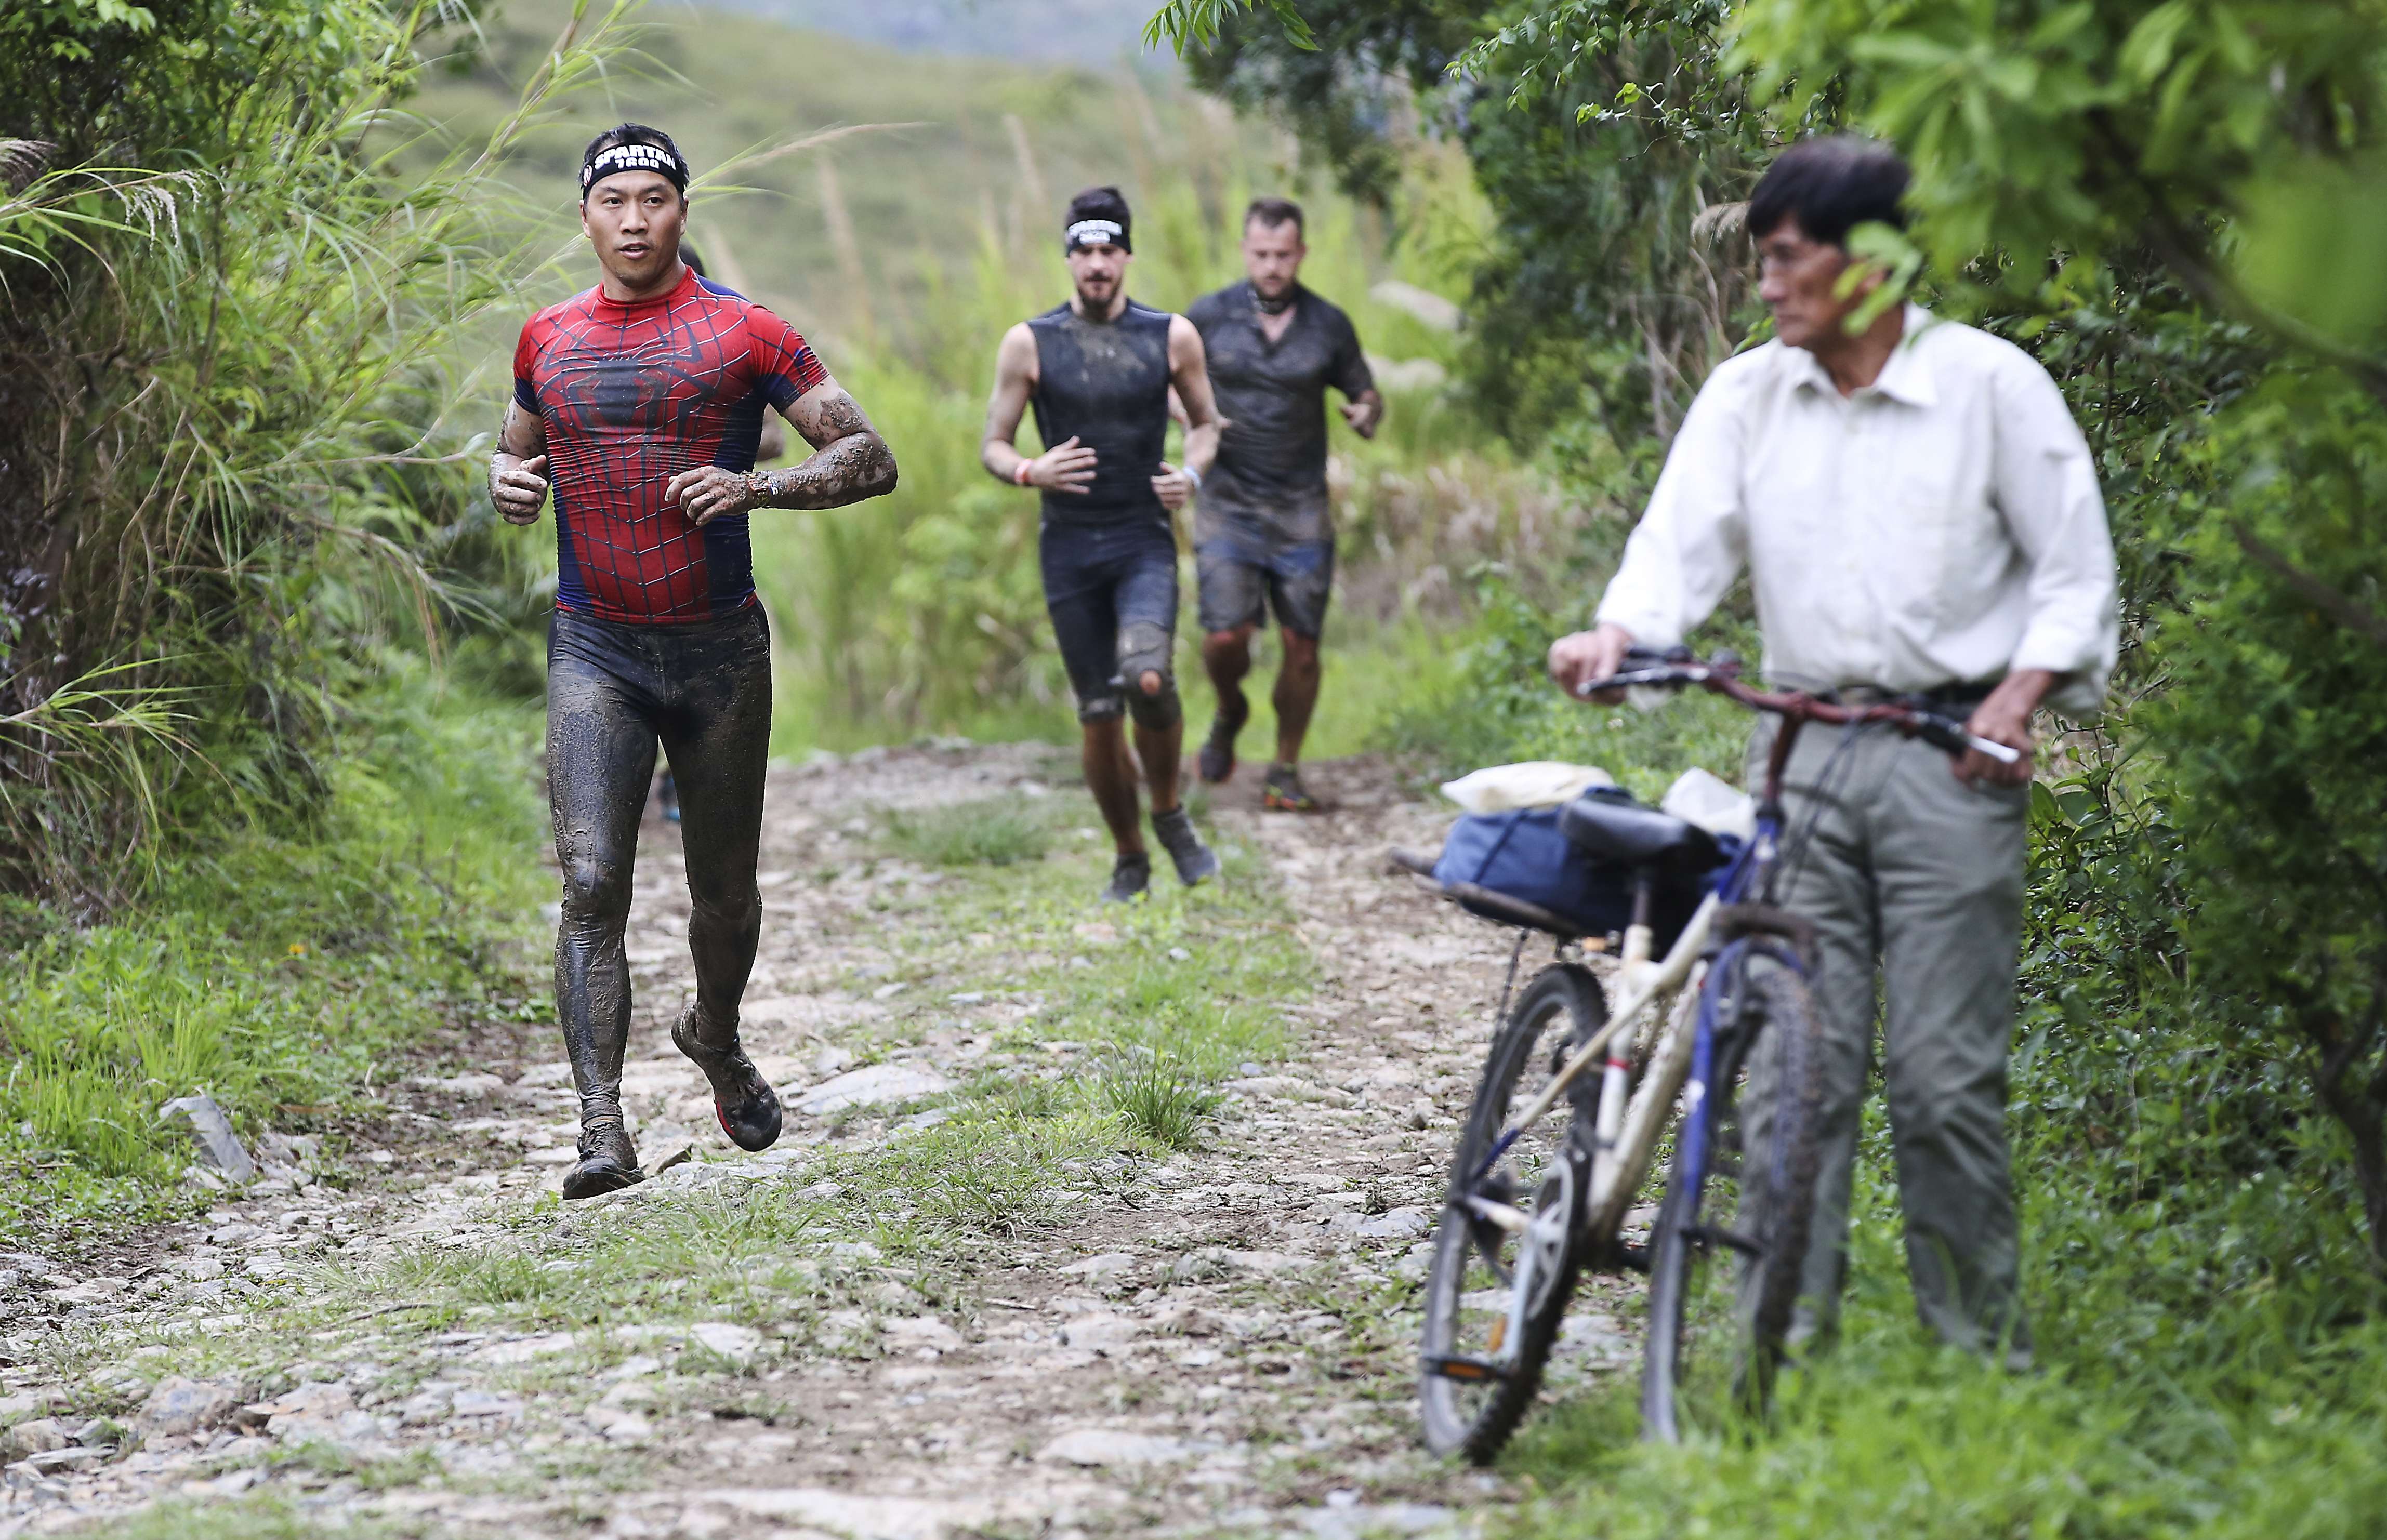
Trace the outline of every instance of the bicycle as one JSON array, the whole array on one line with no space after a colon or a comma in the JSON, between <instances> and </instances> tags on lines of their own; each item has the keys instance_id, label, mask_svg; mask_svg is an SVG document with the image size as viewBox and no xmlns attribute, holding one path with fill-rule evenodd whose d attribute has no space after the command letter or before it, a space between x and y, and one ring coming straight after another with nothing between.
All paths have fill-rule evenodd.
<instances>
[{"instance_id":1,"label":"bicycle","mask_svg":"<svg viewBox=\"0 0 2387 1540\"><path fill-rule=\"evenodd\" d=\"M1469 884L1435 885L1446 895L1520 931L1482 1080L1460 1135L1427 1276L1419 1382L1424 1440L1432 1450L1488 1464L1530 1409L1583 1271L1643 1271L1650 1281L1640 1407L1645 1438L1666 1442L1767 1406L1796 1302L1812 1213L1821 1079L1819 1025L1809 996L1813 929L1775 903L1781 874L1798 856L1786 843L1780 789L1789 754L1806 724L1888 725L1956 754L1970 749L2012 764L2019 751L1973 736L1916 699L1844 705L1800 691L1764 692L1743 683L1729 654L1704 664L1681 648L1662 656L1636 650L1624 673L1578 688L1584 697L1618 688L1706 688L1779 718L1750 839L1729 861L1713 835L1682 819L1633 802L1584 797L1567 806L1560 826L1584 857L1619 871L1631 885L1634 916L1621 937L1614 1009L1582 949L1601 944L1560 915ZM1623 1223L1669 1130L1673 1140L1662 1199L1645 1243L1628 1241ZM1518 960L1532 932L1556 936L1557 954L1508 1009ZM1659 955L1661 900L1690 881L1709 887ZM1746 1073L1753 1071L1749 1127L1737 1173L1725 1129ZM1739 1229L1709 1218L1710 1186L1738 1178ZM1744 1259L1737 1278L1706 1264L1725 1250ZM1528 1073L1547 1075L1511 1117ZM1420 858L1395 852L1398 865L1423 873Z\"/></svg>"}]
</instances>

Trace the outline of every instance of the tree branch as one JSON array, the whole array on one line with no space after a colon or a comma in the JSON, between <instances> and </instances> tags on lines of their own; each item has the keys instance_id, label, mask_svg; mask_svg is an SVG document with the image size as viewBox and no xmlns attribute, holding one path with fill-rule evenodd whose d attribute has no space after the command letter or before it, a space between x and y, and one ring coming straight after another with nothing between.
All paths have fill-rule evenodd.
<instances>
[{"instance_id":1,"label":"tree branch","mask_svg":"<svg viewBox=\"0 0 2387 1540\"><path fill-rule=\"evenodd\" d=\"M2360 604L2318 577L2297 566L2284 554L2257 536L2243 523L2233 523L2229 527L2238 545L2248 557L2281 579L2288 587L2342 625L2382 647L2387 647L2387 617Z\"/></svg>"}]
</instances>

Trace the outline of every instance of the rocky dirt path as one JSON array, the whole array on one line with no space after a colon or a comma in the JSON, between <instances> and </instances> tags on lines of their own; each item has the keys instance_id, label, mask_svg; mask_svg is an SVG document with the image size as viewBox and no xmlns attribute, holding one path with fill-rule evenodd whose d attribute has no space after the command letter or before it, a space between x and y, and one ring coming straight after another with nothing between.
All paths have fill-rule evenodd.
<instances>
[{"instance_id":1,"label":"rocky dirt path","mask_svg":"<svg viewBox=\"0 0 2387 1540\"><path fill-rule=\"evenodd\" d=\"M664 1029L686 995L686 898L673 830L649 826L630 933L639 1013L625 1094L653 1180L566 1210L552 1194L571 1152L575 1104L550 1025L485 1025L456 1042L448 1070L387 1089L352 1151L279 1144L273 1179L131 1253L100 1258L0 1256L10 1321L0 1329L0 1435L10 1445L0 1537L94 1525L111 1534L889 1537L1258 1533L1334 1537L1471 1530L1502 1501L1502 1480L1431 1462L1416 1448L1409 1395L1413 1293L1455 1117L1471 1092L1507 942L1383 874L1386 845L1433 845L1444 820L1371 761L1317 767L1338 805L1317 817L1260 816L1246 787L1226 788L1206 816L1231 864L1225 884L1115 913L1089 905L1104 863L1070 766L1040 747L950 747L867 753L775 774L763 878L769 915L745 1029L791 1109L781 1145L756 1158L729 1146ZM1624 1364L1623 1298L1592 1288L1577 1308L1560 1387Z\"/></svg>"}]
</instances>

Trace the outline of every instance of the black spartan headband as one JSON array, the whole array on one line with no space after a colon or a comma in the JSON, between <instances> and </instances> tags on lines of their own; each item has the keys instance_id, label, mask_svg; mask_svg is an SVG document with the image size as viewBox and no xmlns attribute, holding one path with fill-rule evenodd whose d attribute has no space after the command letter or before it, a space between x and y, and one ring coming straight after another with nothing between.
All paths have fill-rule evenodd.
<instances>
[{"instance_id":1,"label":"black spartan headband","mask_svg":"<svg viewBox=\"0 0 2387 1540\"><path fill-rule=\"evenodd\" d=\"M639 170L653 171L665 177L684 197L690 174L686 161L672 150L644 143L622 143L600 150L586 159L580 172L581 195L584 200L597 181L617 173Z\"/></svg>"},{"instance_id":2,"label":"black spartan headband","mask_svg":"<svg viewBox=\"0 0 2387 1540\"><path fill-rule=\"evenodd\" d=\"M1071 223L1065 232L1065 254L1085 247L1111 245L1131 254L1132 249L1126 222L1104 219L1087 219Z\"/></svg>"}]
</instances>

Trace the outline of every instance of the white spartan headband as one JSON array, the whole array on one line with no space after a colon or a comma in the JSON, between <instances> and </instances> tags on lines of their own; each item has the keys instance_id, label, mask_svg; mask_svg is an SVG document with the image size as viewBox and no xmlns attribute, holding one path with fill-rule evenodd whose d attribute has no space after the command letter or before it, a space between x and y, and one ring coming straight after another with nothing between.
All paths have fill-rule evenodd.
<instances>
[{"instance_id":1,"label":"white spartan headband","mask_svg":"<svg viewBox=\"0 0 2387 1540\"><path fill-rule=\"evenodd\" d=\"M1114 245L1124 250L1132 250L1127 241L1125 226L1117 221L1099 219L1079 221L1067 226L1065 234L1065 252L1073 251L1081 247Z\"/></svg>"}]
</instances>

